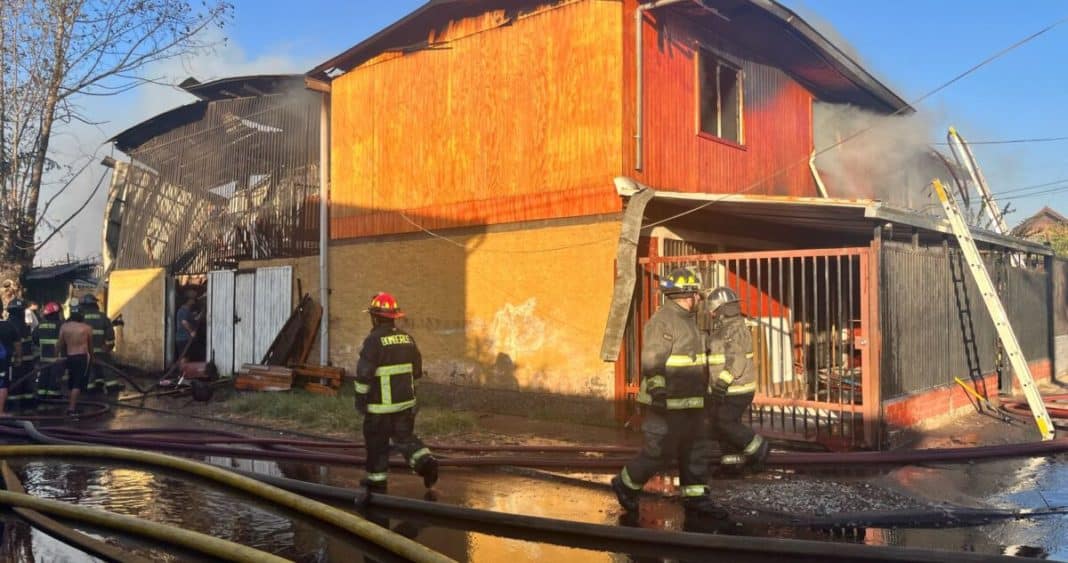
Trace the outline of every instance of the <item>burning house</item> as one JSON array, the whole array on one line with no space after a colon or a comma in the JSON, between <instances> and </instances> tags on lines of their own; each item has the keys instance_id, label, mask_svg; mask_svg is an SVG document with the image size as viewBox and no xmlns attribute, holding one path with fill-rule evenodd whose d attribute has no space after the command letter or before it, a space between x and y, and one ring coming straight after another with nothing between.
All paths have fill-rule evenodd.
<instances>
[{"instance_id":1,"label":"burning house","mask_svg":"<svg viewBox=\"0 0 1068 563\"><path fill-rule=\"evenodd\" d=\"M321 343L324 360L352 367L367 326L365 303L377 290L394 292L424 353L428 384L464 403L579 409L590 417L624 415L637 387L641 326L659 302L655 278L680 263L699 269L707 286L725 284L738 289L758 343L759 388L751 419L767 433L878 448L899 430L971 406L953 377L969 378L983 394L1011 384L991 324L927 186L933 176L953 175L926 146L886 153L912 134L909 105L804 20L772 0L637 1L562 0L435 0L300 77L237 77L187 88L202 100L143 123L115 137L132 162L116 169L108 234L112 254L111 293L134 296L108 302L112 314L159 297L169 304L181 276L207 276L211 348L223 371L256 354L260 331L275 329L297 278L329 309ZM1052 373L1049 249L1026 241L981 230L974 233L998 280L1017 330L1036 376ZM165 341L169 305L151 306L158 332ZM319 230L319 189L329 187L327 229Z\"/></svg>"}]
</instances>

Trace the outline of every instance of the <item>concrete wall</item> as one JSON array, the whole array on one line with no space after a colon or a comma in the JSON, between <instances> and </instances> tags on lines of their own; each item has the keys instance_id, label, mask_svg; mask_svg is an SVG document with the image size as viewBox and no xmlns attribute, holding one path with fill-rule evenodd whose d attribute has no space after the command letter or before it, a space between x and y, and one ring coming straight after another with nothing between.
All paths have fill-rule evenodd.
<instances>
[{"instance_id":1,"label":"concrete wall","mask_svg":"<svg viewBox=\"0 0 1068 563\"><path fill-rule=\"evenodd\" d=\"M368 316L363 311L374 293L386 290L394 294L409 317L402 322L419 343L431 383L604 398L613 396L614 366L597 359L613 285L613 262L619 230L618 219L601 217L561 222L496 227L484 232L445 232L457 244L421 235L407 235L334 244L331 248L331 354L333 364L353 370L361 344L370 327Z\"/></svg>"},{"instance_id":2,"label":"concrete wall","mask_svg":"<svg viewBox=\"0 0 1068 563\"><path fill-rule=\"evenodd\" d=\"M107 303L107 316L112 319L121 314L125 323L117 337L115 356L120 362L146 369L162 369L164 365L164 354L165 270L160 268L150 269L112 271L110 275Z\"/></svg>"}]
</instances>

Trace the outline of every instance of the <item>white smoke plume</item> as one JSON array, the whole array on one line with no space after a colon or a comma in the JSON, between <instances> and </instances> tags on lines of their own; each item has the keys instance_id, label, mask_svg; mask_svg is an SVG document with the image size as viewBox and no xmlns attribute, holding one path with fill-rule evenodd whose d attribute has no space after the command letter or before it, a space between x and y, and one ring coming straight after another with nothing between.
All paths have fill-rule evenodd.
<instances>
[{"instance_id":1,"label":"white smoke plume","mask_svg":"<svg viewBox=\"0 0 1068 563\"><path fill-rule=\"evenodd\" d=\"M875 199L914 209L928 209L933 202L929 186L933 178L937 177L947 182L953 181L950 172L934 152L929 143L937 134L931 115L920 113L890 116L878 114L847 105L816 103L813 110L815 148L823 152L816 157L816 165L826 185L829 197L854 199Z\"/></svg>"}]
</instances>

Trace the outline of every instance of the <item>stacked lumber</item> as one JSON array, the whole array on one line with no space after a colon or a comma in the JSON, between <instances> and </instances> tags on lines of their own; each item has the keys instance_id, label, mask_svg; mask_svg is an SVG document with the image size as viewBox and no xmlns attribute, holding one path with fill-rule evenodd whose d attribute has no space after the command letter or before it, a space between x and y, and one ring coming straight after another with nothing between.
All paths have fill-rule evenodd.
<instances>
[{"instance_id":1,"label":"stacked lumber","mask_svg":"<svg viewBox=\"0 0 1068 563\"><path fill-rule=\"evenodd\" d=\"M294 379L294 386L301 387L310 392L325 395L336 396L339 390L345 374L344 368L329 366L324 366L300 364L294 364L292 368Z\"/></svg>"},{"instance_id":2,"label":"stacked lumber","mask_svg":"<svg viewBox=\"0 0 1068 563\"><path fill-rule=\"evenodd\" d=\"M292 388L293 380L293 370L284 367L252 364L243 364L236 377L234 383L235 389L242 390L267 391L287 391Z\"/></svg>"}]
</instances>

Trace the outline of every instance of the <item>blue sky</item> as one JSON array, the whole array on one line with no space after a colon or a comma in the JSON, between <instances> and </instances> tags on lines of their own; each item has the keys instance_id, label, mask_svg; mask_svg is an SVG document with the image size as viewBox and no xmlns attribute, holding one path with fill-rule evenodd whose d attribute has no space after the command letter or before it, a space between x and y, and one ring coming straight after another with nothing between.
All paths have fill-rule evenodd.
<instances>
[{"instance_id":1,"label":"blue sky","mask_svg":"<svg viewBox=\"0 0 1068 563\"><path fill-rule=\"evenodd\" d=\"M1043 0L1009 3L999 0L899 0L892 2L841 0L781 0L856 55L861 63L908 101L915 99L999 50L1068 15L1068 1ZM357 1L347 0L235 0L236 21L225 32L229 42L213 54L165 63L154 74L176 83L191 74L203 80L234 74L304 71L364 39L422 4L422 0ZM1068 72L1064 71L1068 50L1068 23L1011 52L918 106L931 125L931 141L943 140L946 125L954 124L971 141L1068 136ZM975 146L977 155L995 192L1068 178L1068 141L1060 142ZM91 152L104 138L168 108L193 100L174 88L146 87L122 97L92 101L106 122L95 131L85 131L76 137L84 152ZM99 250L97 233L104 200L99 195L75 226L90 237L68 234L47 249L54 258L66 252L85 255ZM1066 191L1011 200L1017 211L1007 218L1013 225L1046 204L1068 214L1068 184L1068 180L1052 187L1064 186ZM90 188L103 171L96 171L84 180ZM58 218L66 206L59 206L55 212Z\"/></svg>"}]
</instances>

